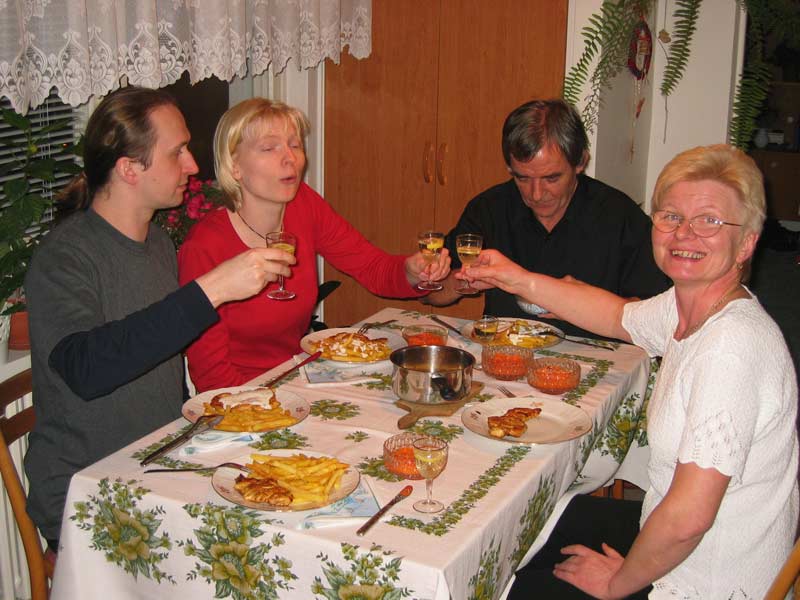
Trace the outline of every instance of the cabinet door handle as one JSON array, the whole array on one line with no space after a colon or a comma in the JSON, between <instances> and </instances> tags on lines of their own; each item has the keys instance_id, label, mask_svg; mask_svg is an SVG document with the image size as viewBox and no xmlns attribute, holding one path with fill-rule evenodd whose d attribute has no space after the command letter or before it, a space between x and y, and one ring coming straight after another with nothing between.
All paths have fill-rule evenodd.
<instances>
[{"instance_id":1,"label":"cabinet door handle","mask_svg":"<svg viewBox=\"0 0 800 600\"><path fill-rule=\"evenodd\" d=\"M424 147L422 161L423 178L425 183L431 183L433 179L433 164L432 166L434 146L432 142L426 142Z\"/></svg>"},{"instance_id":2,"label":"cabinet door handle","mask_svg":"<svg viewBox=\"0 0 800 600\"><path fill-rule=\"evenodd\" d=\"M446 155L448 150L448 145L445 143L441 143L439 147L436 159L437 177L439 184L443 186L447 184L447 176L444 170L444 163Z\"/></svg>"}]
</instances>

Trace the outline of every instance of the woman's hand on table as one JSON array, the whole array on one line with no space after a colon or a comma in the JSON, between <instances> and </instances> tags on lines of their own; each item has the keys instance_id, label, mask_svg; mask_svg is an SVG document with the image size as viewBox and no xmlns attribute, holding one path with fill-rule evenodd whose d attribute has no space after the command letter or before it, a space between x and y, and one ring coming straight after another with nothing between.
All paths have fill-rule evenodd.
<instances>
[{"instance_id":1,"label":"woman's hand on table","mask_svg":"<svg viewBox=\"0 0 800 600\"><path fill-rule=\"evenodd\" d=\"M405 265L406 276L410 285L414 286L421 281L440 281L446 278L450 271L451 258L447 249L443 248L435 261L429 267L420 251L406 258Z\"/></svg>"},{"instance_id":2,"label":"woman's hand on table","mask_svg":"<svg viewBox=\"0 0 800 600\"><path fill-rule=\"evenodd\" d=\"M572 545L562 548L561 552L570 556L564 561L556 565L554 569L554 575L590 595L601 600L615 600L623 596L613 595L610 591L610 584L613 577L620 569L624 562L624 557L604 542L602 545L603 553L599 553L583 545Z\"/></svg>"}]
</instances>

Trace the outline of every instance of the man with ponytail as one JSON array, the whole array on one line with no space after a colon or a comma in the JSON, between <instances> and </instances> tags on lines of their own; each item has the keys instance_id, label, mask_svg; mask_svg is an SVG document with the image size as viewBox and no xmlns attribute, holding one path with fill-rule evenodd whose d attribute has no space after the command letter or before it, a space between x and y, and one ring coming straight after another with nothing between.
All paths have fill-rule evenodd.
<instances>
[{"instance_id":1,"label":"man with ponytail","mask_svg":"<svg viewBox=\"0 0 800 600\"><path fill-rule=\"evenodd\" d=\"M176 253L167 235L151 221L154 211L179 205L189 176L199 170L188 147L190 135L183 117L173 98L163 91L126 86L105 98L91 116L84 136L84 171L62 191L60 222L45 239L33 258L25 283L31 330L31 353L36 424L30 436L25 466L30 482L28 513L56 552L66 494L72 474L180 416L185 389L182 350L218 319L216 308L222 303L249 298L280 274L287 275L294 258L278 249L250 249L182 287L178 287Z\"/></svg>"}]
</instances>

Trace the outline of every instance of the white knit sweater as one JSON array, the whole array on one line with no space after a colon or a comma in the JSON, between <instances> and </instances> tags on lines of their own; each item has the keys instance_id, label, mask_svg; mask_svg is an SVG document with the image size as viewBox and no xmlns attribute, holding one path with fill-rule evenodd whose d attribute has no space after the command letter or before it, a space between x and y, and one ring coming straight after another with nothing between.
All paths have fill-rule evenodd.
<instances>
[{"instance_id":1,"label":"white knit sweater","mask_svg":"<svg viewBox=\"0 0 800 600\"><path fill-rule=\"evenodd\" d=\"M699 331L682 341L672 339L678 320L673 288L654 298L626 305L622 322L636 345L663 359L648 410L648 436L651 452L649 467L650 486L645 497L641 520L642 524L667 493L678 461L713 469L732 477L715 522L690 557L655 583L650 598L664 599L733 600L762 598L791 549L798 521L798 441L795 427L798 393L793 365L780 330L755 299L736 299L710 318Z\"/></svg>"}]
</instances>

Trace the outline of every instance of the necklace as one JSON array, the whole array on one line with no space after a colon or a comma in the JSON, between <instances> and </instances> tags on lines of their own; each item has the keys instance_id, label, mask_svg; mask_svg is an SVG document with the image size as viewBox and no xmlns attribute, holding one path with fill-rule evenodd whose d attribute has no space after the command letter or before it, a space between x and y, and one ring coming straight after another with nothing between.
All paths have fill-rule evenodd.
<instances>
[{"instance_id":1,"label":"necklace","mask_svg":"<svg viewBox=\"0 0 800 600\"><path fill-rule=\"evenodd\" d=\"M255 234L259 237L264 240L264 241L268 246L267 240L267 236L260 233L250 225L243 217L240 212L235 213L238 215L243 224Z\"/></svg>"},{"instance_id":2,"label":"necklace","mask_svg":"<svg viewBox=\"0 0 800 600\"><path fill-rule=\"evenodd\" d=\"M264 240L265 244L269 247L266 234L262 234L252 227L244 218L239 211L235 212L242 222L247 228L259 237ZM278 231L283 231L283 223L284 207L281 207L281 210Z\"/></svg>"},{"instance_id":3,"label":"necklace","mask_svg":"<svg viewBox=\"0 0 800 600\"><path fill-rule=\"evenodd\" d=\"M729 289L716 301L712 305L702 318L693 325L688 328L680 338L682 340L686 339L699 330L702 325L719 309L720 309L729 297L740 288L740 282L737 281L737 283Z\"/></svg>"}]
</instances>

